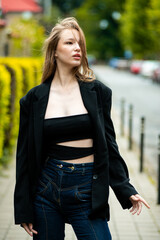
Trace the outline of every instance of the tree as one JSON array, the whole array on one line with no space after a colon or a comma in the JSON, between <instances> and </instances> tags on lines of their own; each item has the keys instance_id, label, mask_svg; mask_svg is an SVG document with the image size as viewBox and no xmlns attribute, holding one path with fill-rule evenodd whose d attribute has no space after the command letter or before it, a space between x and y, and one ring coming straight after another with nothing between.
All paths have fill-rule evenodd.
<instances>
[{"instance_id":1,"label":"tree","mask_svg":"<svg viewBox=\"0 0 160 240\"><path fill-rule=\"evenodd\" d=\"M8 32L9 30L11 33L11 37L10 42L11 40L11 46L10 55L15 56L41 56L42 52L42 45L44 41L45 36L44 33L44 28L40 25L39 24L37 20L33 18L29 20L19 19L14 18L9 26Z\"/></svg>"},{"instance_id":2,"label":"tree","mask_svg":"<svg viewBox=\"0 0 160 240\"><path fill-rule=\"evenodd\" d=\"M70 13L73 9L78 8L81 6L84 1L85 0L75 0L77 1L73 0L52 0L52 3L58 7L62 12L64 14L70 14Z\"/></svg>"},{"instance_id":3,"label":"tree","mask_svg":"<svg viewBox=\"0 0 160 240\"><path fill-rule=\"evenodd\" d=\"M149 21L148 22L148 32L151 38L151 43L152 51L154 58L160 59L160 1L158 0L151 0L150 5L150 6L147 11Z\"/></svg>"},{"instance_id":4,"label":"tree","mask_svg":"<svg viewBox=\"0 0 160 240\"><path fill-rule=\"evenodd\" d=\"M63 18L63 14L59 8L55 5L52 5L51 11L51 15L49 16L44 15L40 20L40 24L45 28L45 32L47 36L51 31L54 26L57 22L57 21L59 18Z\"/></svg>"},{"instance_id":5,"label":"tree","mask_svg":"<svg viewBox=\"0 0 160 240\"><path fill-rule=\"evenodd\" d=\"M120 13L123 8L123 4L124 0L98 0L100 1L94 0L88 0L84 1L83 5L79 8L73 12L72 16L73 15L78 19L81 26L85 33L87 44L87 48L89 53L95 54L98 58L105 59L109 58L112 56L123 56L123 51L121 43L119 39L119 32L118 34L119 23L118 16L116 19L116 13L120 18Z\"/></svg>"},{"instance_id":6,"label":"tree","mask_svg":"<svg viewBox=\"0 0 160 240\"><path fill-rule=\"evenodd\" d=\"M150 36L147 31L148 29L148 16L147 12L149 5L149 4L148 0L126 0L126 2L124 8L124 12L122 15L121 22L121 26L120 30L121 34L121 40L125 48L131 50L136 58L143 58L148 57L151 53L151 40Z\"/></svg>"}]
</instances>

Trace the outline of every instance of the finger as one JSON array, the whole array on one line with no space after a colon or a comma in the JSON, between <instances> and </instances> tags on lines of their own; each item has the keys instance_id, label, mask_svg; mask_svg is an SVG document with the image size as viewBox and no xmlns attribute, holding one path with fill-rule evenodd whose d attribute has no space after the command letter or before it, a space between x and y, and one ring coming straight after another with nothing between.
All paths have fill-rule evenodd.
<instances>
[{"instance_id":1,"label":"finger","mask_svg":"<svg viewBox=\"0 0 160 240\"><path fill-rule=\"evenodd\" d=\"M38 233L37 231L33 229L33 225L34 224L30 223L27 225L29 226L29 230L35 234L39 234Z\"/></svg>"},{"instance_id":2,"label":"finger","mask_svg":"<svg viewBox=\"0 0 160 240\"><path fill-rule=\"evenodd\" d=\"M139 199L146 207L150 209L150 207L148 203L139 195L135 195L138 199L139 197Z\"/></svg>"},{"instance_id":3,"label":"finger","mask_svg":"<svg viewBox=\"0 0 160 240\"><path fill-rule=\"evenodd\" d=\"M131 210L129 211L132 212L135 210L135 203L134 203Z\"/></svg>"},{"instance_id":4,"label":"finger","mask_svg":"<svg viewBox=\"0 0 160 240\"><path fill-rule=\"evenodd\" d=\"M135 203L130 211L132 214L135 210Z\"/></svg>"},{"instance_id":5,"label":"finger","mask_svg":"<svg viewBox=\"0 0 160 240\"><path fill-rule=\"evenodd\" d=\"M149 210L150 208L150 207L148 203L143 199L141 201Z\"/></svg>"},{"instance_id":6,"label":"finger","mask_svg":"<svg viewBox=\"0 0 160 240\"><path fill-rule=\"evenodd\" d=\"M138 204L136 204L133 212L132 213L133 216L137 211L138 209Z\"/></svg>"},{"instance_id":7,"label":"finger","mask_svg":"<svg viewBox=\"0 0 160 240\"><path fill-rule=\"evenodd\" d=\"M130 212L133 212L134 208L133 206L132 209L131 208Z\"/></svg>"},{"instance_id":8,"label":"finger","mask_svg":"<svg viewBox=\"0 0 160 240\"><path fill-rule=\"evenodd\" d=\"M34 234L38 234L38 232L36 230L32 229L32 231Z\"/></svg>"},{"instance_id":9,"label":"finger","mask_svg":"<svg viewBox=\"0 0 160 240\"><path fill-rule=\"evenodd\" d=\"M138 210L137 214L138 216L141 212L142 208L142 203L140 202L138 202Z\"/></svg>"},{"instance_id":10,"label":"finger","mask_svg":"<svg viewBox=\"0 0 160 240\"><path fill-rule=\"evenodd\" d=\"M139 199L139 195L132 195L130 198L131 201L138 201Z\"/></svg>"},{"instance_id":11,"label":"finger","mask_svg":"<svg viewBox=\"0 0 160 240\"><path fill-rule=\"evenodd\" d=\"M26 232L32 237L33 235L28 226L25 222L23 225L23 226Z\"/></svg>"}]
</instances>

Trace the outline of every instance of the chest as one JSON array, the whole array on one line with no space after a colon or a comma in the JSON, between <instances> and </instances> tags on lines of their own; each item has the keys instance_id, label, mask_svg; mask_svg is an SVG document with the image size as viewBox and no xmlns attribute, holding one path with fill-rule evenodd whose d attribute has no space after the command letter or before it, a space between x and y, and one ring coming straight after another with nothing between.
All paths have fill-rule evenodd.
<instances>
[{"instance_id":1,"label":"chest","mask_svg":"<svg viewBox=\"0 0 160 240\"><path fill-rule=\"evenodd\" d=\"M54 90L50 90L49 97L45 114L45 119L47 118L60 117L72 115L81 114L87 113L87 110L84 105L80 91L78 87L70 91L62 91L64 92Z\"/></svg>"}]
</instances>

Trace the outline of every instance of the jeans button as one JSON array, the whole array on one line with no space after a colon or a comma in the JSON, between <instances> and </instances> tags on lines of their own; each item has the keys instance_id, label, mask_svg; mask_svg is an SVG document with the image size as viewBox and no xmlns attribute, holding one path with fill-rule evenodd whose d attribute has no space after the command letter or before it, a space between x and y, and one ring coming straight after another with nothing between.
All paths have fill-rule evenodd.
<instances>
[{"instance_id":1,"label":"jeans button","mask_svg":"<svg viewBox=\"0 0 160 240\"><path fill-rule=\"evenodd\" d=\"M98 175L96 174L94 174L93 177L94 180L98 178Z\"/></svg>"},{"instance_id":2,"label":"jeans button","mask_svg":"<svg viewBox=\"0 0 160 240\"><path fill-rule=\"evenodd\" d=\"M74 170L75 168L76 167L72 166L71 169Z\"/></svg>"}]
</instances>

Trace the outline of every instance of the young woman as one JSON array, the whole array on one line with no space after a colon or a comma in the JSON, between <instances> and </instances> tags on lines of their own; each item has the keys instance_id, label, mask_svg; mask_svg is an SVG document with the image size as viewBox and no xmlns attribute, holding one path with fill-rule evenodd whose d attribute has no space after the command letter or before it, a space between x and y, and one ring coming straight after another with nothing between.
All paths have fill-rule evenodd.
<instances>
[{"instance_id":1,"label":"young woman","mask_svg":"<svg viewBox=\"0 0 160 240\"><path fill-rule=\"evenodd\" d=\"M95 79L92 71L89 67L87 62L85 37L75 18L70 17L58 22L52 30L50 35L45 43L45 50L46 52L43 73L41 84L31 89L20 101L20 121L16 160L17 160L16 171L16 182L14 198L15 214L15 224L20 224L34 240L60 240L64 239L65 222L71 224L78 239L89 240L108 240L112 238L108 227L107 221L109 221L109 207L108 203L109 191L109 185L112 187L120 203L124 209L133 207L130 212L140 214L142 206L142 203L149 208L147 202L141 197L130 183L127 167L119 152L115 137L114 129L110 115L111 107L111 90L99 81Z\"/></svg>"}]
</instances>

